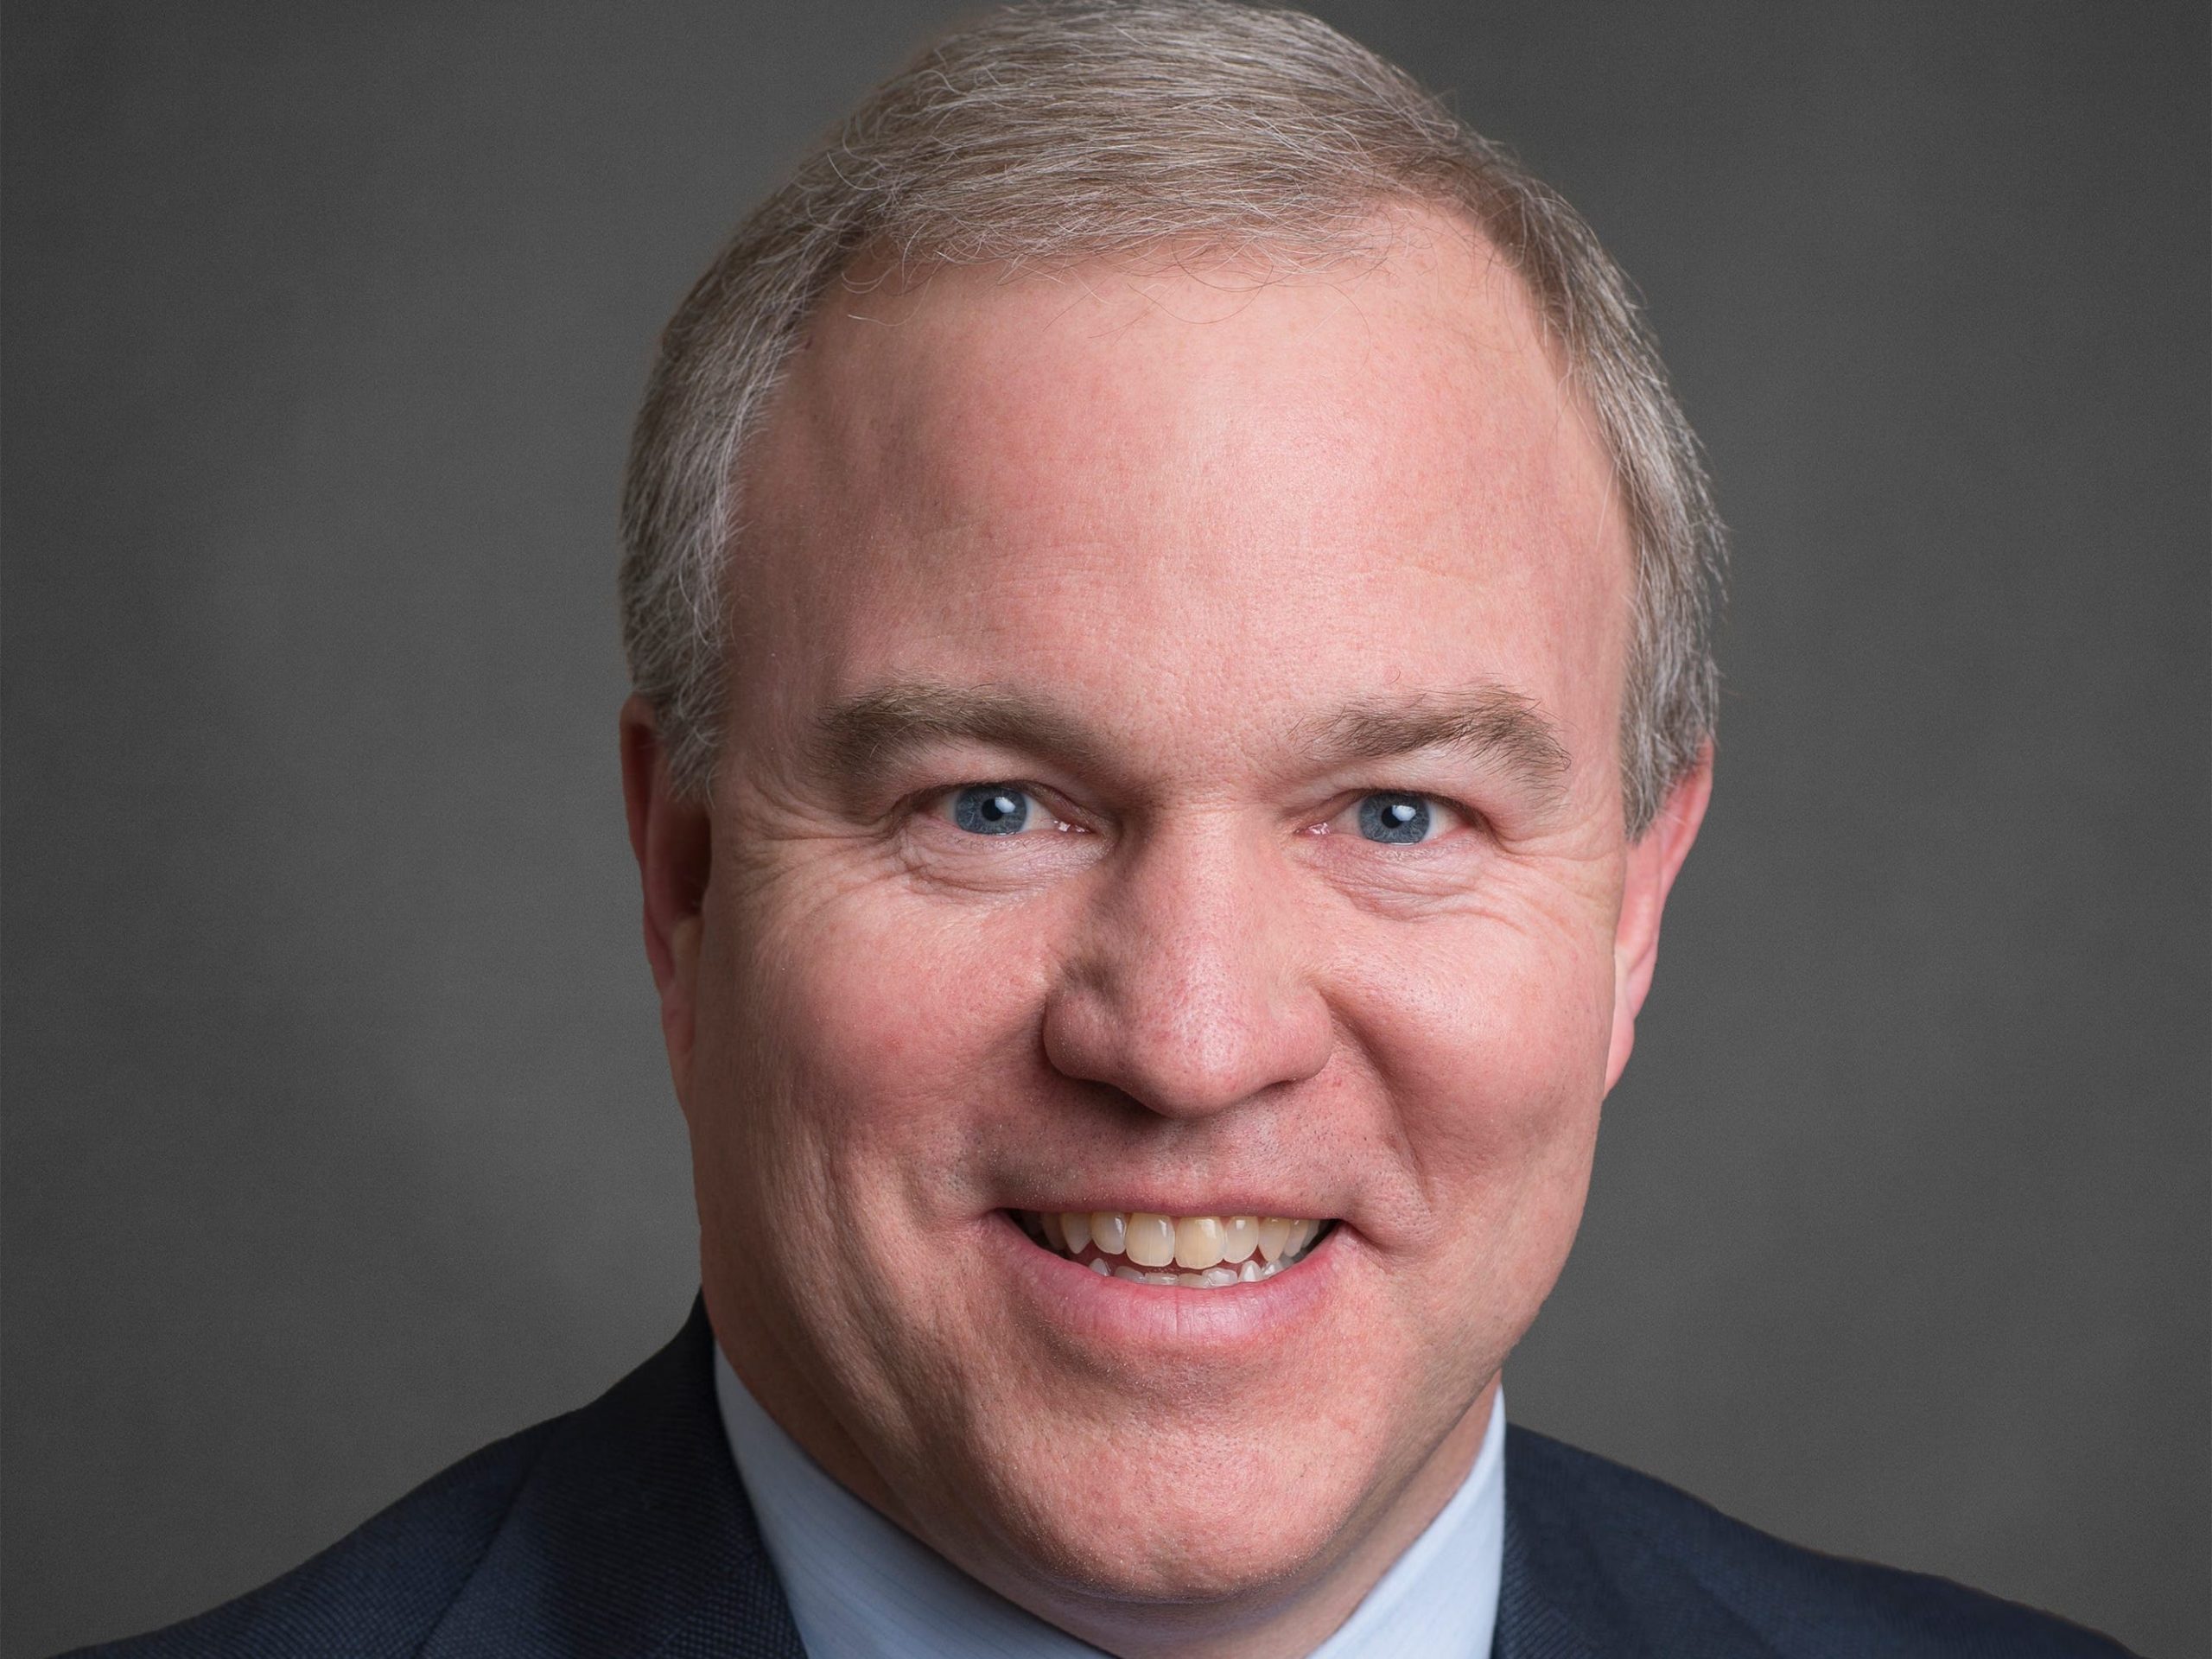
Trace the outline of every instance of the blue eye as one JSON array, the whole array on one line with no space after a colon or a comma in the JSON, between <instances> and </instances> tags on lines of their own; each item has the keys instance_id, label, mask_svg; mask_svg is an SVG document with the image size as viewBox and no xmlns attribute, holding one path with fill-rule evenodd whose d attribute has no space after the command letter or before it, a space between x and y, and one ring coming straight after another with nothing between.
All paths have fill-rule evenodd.
<instances>
[{"instance_id":1,"label":"blue eye","mask_svg":"<svg viewBox=\"0 0 2212 1659\"><path fill-rule=\"evenodd\" d=\"M1410 844L1422 842L1429 834L1432 820L1430 807L1424 796L1400 793L1376 793L1362 798L1357 813L1360 833L1370 841L1395 844Z\"/></svg>"},{"instance_id":2,"label":"blue eye","mask_svg":"<svg viewBox=\"0 0 2212 1659\"><path fill-rule=\"evenodd\" d=\"M980 836L1007 836L1019 833L1028 823L1032 806L1027 792L1017 787L998 784L970 785L960 790L952 799L952 819L963 830Z\"/></svg>"}]
</instances>

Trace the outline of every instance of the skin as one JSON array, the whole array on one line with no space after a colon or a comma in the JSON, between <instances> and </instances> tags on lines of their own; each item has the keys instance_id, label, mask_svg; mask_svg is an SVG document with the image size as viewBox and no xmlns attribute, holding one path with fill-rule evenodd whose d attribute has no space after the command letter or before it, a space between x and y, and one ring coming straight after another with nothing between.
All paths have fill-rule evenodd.
<instances>
[{"instance_id":1,"label":"skin","mask_svg":"<svg viewBox=\"0 0 2212 1659\"><path fill-rule=\"evenodd\" d=\"M1321 1642L1457 1488L1478 1450L1500 1367L1554 1282L1580 1219L1602 1102L1628 1059L1669 888L1702 818L1709 768L1685 779L1649 832L1626 838L1617 757L1632 582L1629 539L1605 461L1516 278L1456 222L1408 215L1388 257L1335 279L1095 266L1047 276L944 270L914 289L838 296L818 320L752 457L736 565L728 741L709 801L672 793L651 711L634 698L622 716L626 786L669 1056L693 1144L705 1298L722 1350L762 1406L845 1485L999 1593L1114 1654L1293 1656ZM1022 1238L1005 1212L1035 1208L1286 1214L1338 1221L1310 1260L1263 1285L1192 1292L1098 1280ZM1373 791L1414 791L1431 803L1433 839L1393 847L1360 833L1358 803ZM981 837L953 821L952 791L984 782L1026 788L1031 829Z\"/></svg>"}]
</instances>

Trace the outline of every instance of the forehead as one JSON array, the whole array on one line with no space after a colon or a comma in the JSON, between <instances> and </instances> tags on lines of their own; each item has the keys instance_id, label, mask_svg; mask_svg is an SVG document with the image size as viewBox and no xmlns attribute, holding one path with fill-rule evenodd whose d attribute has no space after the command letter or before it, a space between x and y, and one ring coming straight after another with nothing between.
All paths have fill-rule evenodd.
<instances>
[{"instance_id":1,"label":"forehead","mask_svg":"<svg viewBox=\"0 0 2212 1659\"><path fill-rule=\"evenodd\" d=\"M1477 678L1507 683L1577 724L1617 719L1630 583L1629 550L1607 465L1516 276L1456 223L1412 219L1385 256L1320 273L1097 264L1020 276L993 270L941 270L912 289L832 293L779 393L745 480L732 680L741 709L855 696L877 678L1001 680L1052 656L1065 684L1123 695L1133 659L1154 670L1161 691L1278 701L1353 656L1433 690Z\"/></svg>"}]
</instances>

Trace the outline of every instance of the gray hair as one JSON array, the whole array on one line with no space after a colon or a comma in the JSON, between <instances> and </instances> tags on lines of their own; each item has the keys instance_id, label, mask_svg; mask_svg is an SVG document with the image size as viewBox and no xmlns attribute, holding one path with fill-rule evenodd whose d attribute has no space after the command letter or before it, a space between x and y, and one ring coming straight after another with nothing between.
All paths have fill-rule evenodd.
<instances>
[{"instance_id":1,"label":"gray hair","mask_svg":"<svg viewBox=\"0 0 2212 1659\"><path fill-rule=\"evenodd\" d=\"M1710 640L1726 547L1699 453L1624 277L1571 206L1386 61L1309 16L1213 0L1077 0L1014 7L942 38L874 92L741 226L668 323L635 430L622 506L621 619L632 683L657 714L674 788L696 798L710 790L726 712L729 550L737 532L741 460L816 306L864 257L900 267L1046 264L1168 248L1294 263L1371 251L1378 213L1393 204L1442 207L1461 213L1522 276L1546 321L1611 458L1636 553L1636 598L1621 747L1625 819L1639 836L1712 736L1719 689Z\"/></svg>"}]
</instances>

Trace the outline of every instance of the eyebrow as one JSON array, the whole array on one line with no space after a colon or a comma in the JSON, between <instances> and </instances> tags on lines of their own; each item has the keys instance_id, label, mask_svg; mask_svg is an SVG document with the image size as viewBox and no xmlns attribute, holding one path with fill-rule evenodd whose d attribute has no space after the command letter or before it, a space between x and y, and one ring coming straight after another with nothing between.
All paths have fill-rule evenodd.
<instances>
[{"instance_id":1,"label":"eyebrow","mask_svg":"<svg viewBox=\"0 0 2212 1659\"><path fill-rule=\"evenodd\" d=\"M1097 745L1072 718L1046 704L998 686L959 687L920 682L895 683L847 699L826 710L817 724L817 749L830 771L847 781L858 781L931 743L963 740L1064 756L1077 763L1098 759Z\"/></svg>"},{"instance_id":2,"label":"eyebrow","mask_svg":"<svg viewBox=\"0 0 2212 1659\"><path fill-rule=\"evenodd\" d=\"M1418 696L1408 701L1357 702L1308 725L1306 734L1316 758L1331 767L1433 750L1452 751L1476 763L1497 767L1523 788L1548 801L1563 796L1571 757L1554 723L1529 697L1501 685L1482 684L1453 693Z\"/></svg>"},{"instance_id":3,"label":"eyebrow","mask_svg":"<svg viewBox=\"0 0 2212 1659\"><path fill-rule=\"evenodd\" d=\"M1001 687L912 682L887 685L836 703L818 719L817 751L830 772L852 785L935 742L970 741L1056 756L1087 770L1104 765L1104 747L1077 721L1057 708ZM1306 762L1324 770L1440 748L1503 770L1514 781L1548 801L1562 795L1570 757L1554 725L1531 698L1495 683L1401 701L1356 702L1301 726L1298 733Z\"/></svg>"}]
</instances>

